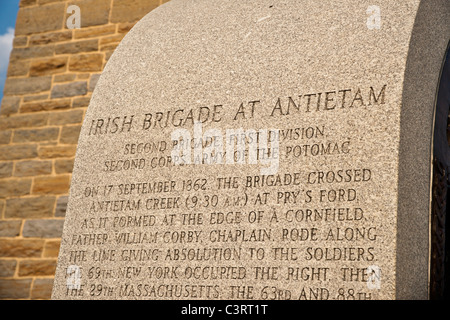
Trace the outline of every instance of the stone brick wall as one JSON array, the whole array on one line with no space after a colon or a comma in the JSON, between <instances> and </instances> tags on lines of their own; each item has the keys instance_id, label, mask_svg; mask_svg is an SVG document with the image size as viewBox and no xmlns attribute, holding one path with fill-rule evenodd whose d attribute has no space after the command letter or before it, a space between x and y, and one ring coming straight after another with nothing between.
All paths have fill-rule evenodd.
<instances>
[{"instance_id":1,"label":"stone brick wall","mask_svg":"<svg viewBox=\"0 0 450 320\"><path fill-rule=\"evenodd\" d=\"M137 21L150 11L168 0L21 0L15 31L15 35L0 113L0 299L46 299L50 298L69 190L72 170L78 137L83 119L98 78L112 53L121 40ZM66 27L66 22L71 14L66 12L69 5L77 5L81 10L81 28L71 30Z\"/></svg>"}]
</instances>

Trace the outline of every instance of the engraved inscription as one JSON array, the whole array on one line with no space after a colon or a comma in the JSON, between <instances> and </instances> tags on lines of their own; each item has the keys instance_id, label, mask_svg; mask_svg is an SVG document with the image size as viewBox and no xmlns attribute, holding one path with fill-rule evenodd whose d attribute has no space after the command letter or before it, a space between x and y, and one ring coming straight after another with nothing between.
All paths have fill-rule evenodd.
<instances>
[{"instance_id":1,"label":"engraved inscription","mask_svg":"<svg viewBox=\"0 0 450 320\"><path fill-rule=\"evenodd\" d=\"M284 299L317 300L321 299L356 300L374 299L382 285L378 258L384 249L382 212L375 212L369 204L371 200L371 188L382 179L378 168L364 161L350 163L347 158L357 156L363 146L357 137L338 131L332 123L324 121L299 122L296 126L275 122L278 128L263 136L259 127L238 131L239 125L246 121L272 121L319 112L344 112L357 113L361 107L368 112L387 103L388 86L384 85L334 90L268 99L253 99L230 106L225 102L199 107L188 106L140 114L107 115L90 120L87 133L88 139L100 140L117 135L127 135L113 152L109 152L92 164L94 170L104 177L114 177L111 183L86 183L75 196L81 199L79 209L85 214L75 219L77 224L65 238L69 251L66 261L68 277L72 277L73 266L77 266L77 286L67 286L66 297L127 299L132 298L159 299L244 299L279 300ZM275 159L280 163L275 173L263 174L257 169L264 164L257 162L235 162L234 169L225 174L214 166L226 166L230 150L221 147L231 140L243 148L233 149L232 159L237 160L251 153L251 144L264 139L278 142L275 150L271 144L257 151L258 158ZM193 138L173 140L169 132L178 128L193 130ZM172 150L180 146L191 159L180 163L173 158ZM213 136L195 133L199 123L210 129L217 129ZM232 135L221 134L222 129L234 129ZM152 132L143 138L138 132ZM226 121L231 128L219 127ZM188 175L172 174L182 170ZM328 159L340 159L332 163Z\"/></svg>"}]
</instances>

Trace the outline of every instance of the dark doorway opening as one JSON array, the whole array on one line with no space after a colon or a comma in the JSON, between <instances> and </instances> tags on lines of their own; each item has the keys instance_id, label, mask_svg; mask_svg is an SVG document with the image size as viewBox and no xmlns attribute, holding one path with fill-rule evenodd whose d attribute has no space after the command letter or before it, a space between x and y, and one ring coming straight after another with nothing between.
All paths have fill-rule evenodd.
<instances>
[{"instance_id":1,"label":"dark doorway opening","mask_svg":"<svg viewBox=\"0 0 450 320\"><path fill-rule=\"evenodd\" d=\"M431 245L430 278L430 299L437 300L446 299L450 299L450 237L449 233L450 227L450 186L450 128L449 124L450 96L450 43L449 43L444 62L439 85L436 109L434 135L433 158L432 202L431 223Z\"/></svg>"}]
</instances>

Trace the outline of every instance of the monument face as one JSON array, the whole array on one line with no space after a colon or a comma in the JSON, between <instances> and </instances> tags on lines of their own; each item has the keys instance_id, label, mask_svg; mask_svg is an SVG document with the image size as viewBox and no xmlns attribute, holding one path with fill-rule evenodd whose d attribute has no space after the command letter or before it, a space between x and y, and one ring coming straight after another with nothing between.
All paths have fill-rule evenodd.
<instances>
[{"instance_id":1,"label":"monument face","mask_svg":"<svg viewBox=\"0 0 450 320\"><path fill-rule=\"evenodd\" d=\"M433 122L437 87L450 33L450 7L447 0L419 1L357 1L297 1L173 0L148 14L130 31L111 58L95 90L80 136L53 295L53 299L303 299L428 299L430 186Z\"/></svg>"}]
</instances>

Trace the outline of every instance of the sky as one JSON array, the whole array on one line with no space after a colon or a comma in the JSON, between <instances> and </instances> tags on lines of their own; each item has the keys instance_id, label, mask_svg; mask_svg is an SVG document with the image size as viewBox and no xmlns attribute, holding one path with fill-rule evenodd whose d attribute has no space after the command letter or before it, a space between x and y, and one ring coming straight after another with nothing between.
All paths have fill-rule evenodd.
<instances>
[{"instance_id":1,"label":"sky","mask_svg":"<svg viewBox=\"0 0 450 320\"><path fill-rule=\"evenodd\" d=\"M10 53L12 49L12 44L14 37L14 31L17 14L19 8L19 4L20 0L0 0L0 102L3 97L3 92L9 60Z\"/></svg>"}]
</instances>

